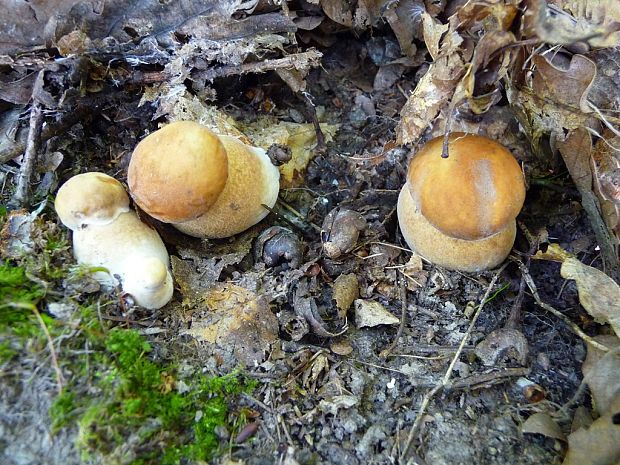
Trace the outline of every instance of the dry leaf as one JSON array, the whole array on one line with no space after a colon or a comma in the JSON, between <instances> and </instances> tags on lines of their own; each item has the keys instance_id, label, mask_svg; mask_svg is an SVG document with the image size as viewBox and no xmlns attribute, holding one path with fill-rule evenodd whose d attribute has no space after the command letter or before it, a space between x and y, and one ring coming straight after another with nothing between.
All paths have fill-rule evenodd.
<instances>
[{"instance_id":1,"label":"dry leaf","mask_svg":"<svg viewBox=\"0 0 620 465\"><path fill-rule=\"evenodd\" d=\"M336 339L338 340L333 340L330 344L331 351L338 355L345 356L349 355L353 352L353 348L351 344L348 340L344 339Z\"/></svg>"},{"instance_id":2,"label":"dry leaf","mask_svg":"<svg viewBox=\"0 0 620 465\"><path fill-rule=\"evenodd\" d=\"M347 311L355 299L356 300L359 296L359 284L356 275L351 273L338 276L334 282L333 287L333 297L339 310L338 314L340 318L344 318Z\"/></svg>"},{"instance_id":3,"label":"dry leaf","mask_svg":"<svg viewBox=\"0 0 620 465\"><path fill-rule=\"evenodd\" d=\"M565 140L557 140L556 144L564 160L572 179L582 196L592 191L592 172L590 162L590 158L592 150L592 143L590 134L583 128L577 128L569 133Z\"/></svg>"},{"instance_id":4,"label":"dry leaf","mask_svg":"<svg viewBox=\"0 0 620 465\"><path fill-rule=\"evenodd\" d=\"M593 47L613 47L620 44L620 10L619 3L614 0L550 0L548 3L542 0L529 2L528 11L525 16L526 30L534 30L536 34L541 40L550 44L570 45L579 42L586 42Z\"/></svg>"},{"instance_id":5,"label":"dry leaf","mask_svg":"<svg viewBox=\"0 0 620 465\"><path fill-rule=\"evenodd\" d=\"M360 233L366 229L367 223L364 217L359 213L355 211L336 207L328 213L324 219L321 230L323 242L323 250L328 257L335 259L346 253L354 249L357 243Z\"/></svg>"},{"instance_id":6,"label":"dry leaf","mask_svg":"<svg viewBox=\"0 0 620 465\"><path fill-rule=\"evenodd\" d=\"M234 355L237 360L248 365L263 361L273 342L277 341L278 333L278 323L267 302L261 297L245 289L233 284L218 283L214 288L205 293L204 302L206 306L204 315L195 316L192 322L192 327L183 333L213 345L215 352Z\"/></svg>"},{"instance_id":7,"label":"dry leaf","mask_svg":"<svg viewBox=\"0 0 620 465\"><path fill-rule=\"evenodd\" d=\"M361 401L357 396L349 395L338 395L320 401L318 407L320 411L334 415L336 415L340 409L347 409L356 405Z\"/></svg>"},{"instance_id":8,"label":"dry leaf","mask_svg":"<svg viewBox=\"0 0 620 465\"><path fill-rule=\"evenodd\" d=\"M597 350L589 346L587 363L583 364L584 381L588 384L594 402L594 406L597 412L602 415L608 412L612 407L613 402L620 396L620 348L618 339L615 340L615 348L606 353L593 363L591 358L597 358L597 355L592 356L591 353Z\"/></svg>"},{"instance_id":9,"label":"dry leaf","mask_svg":"<svg viewBox=\"0 0 620 465\"><path fill-rule=\"evenodd\" d=\"M509 356L515 359L520 365L525 365L529 351L529 345L526 338L520 331L510 328L501 328L491 332L475 347L475 355L482 361L485 366L494 366L504 357Z\"/></svg>"},{"instance_id":10,"label":"dry leaf","mask_svg":"<svg viewBox=\"0 0 620 465\"><path fill-rule=\"evenodd\" d=\"M545 436L563 441L566 441L566 437L559 426L556 421L551 418L548 414L540 412L532 414L521 426L521 432L526 433L541 434Z\"/></svg>"},{"instance_id":11,"label":"dry leaf","mask_svg":"<svg viewBox=\"0 0 620 465\"><path fill-rule=\"evenodd\" d=\"M614 400L609 411L593 422L591 426L587 429L580 429L570 434L568 438L569 447L568 452L564 460L563 465L618 465L620 462L620 425L617 424L617 420L620 413L620 396Z\"/></svg>"},{"instance_id":12,"label":"dry leaf","mask_svg":"<svg viewBox=\"0 0 620 465\"><path fill-rule=\"evenodd\" d=\"M355 323L358 328L367 327L372 327L380 325L396 325L400 323L399 319L392 314L379 302L369 300L357 299L355 302Z\"/></svg>"},{"instance_id":13,"label":"dry leaf","mask_svg":"<svg viewBox=\"0 0 620 465\"><path fill-rule=\"evenodd\" d=\"M533 81L533 89L536 94L543 95L557 103L579 108L584 114L592 111L587 102L588 93L595 79L597 70L594 62L585 56L577 54L572 56L568 69L562 69L549 62L545 56L535 54L531 61L537 66Z\"/></svg>"},{"instance_id":14,"label":"dry leaf","mask_svg":"<svg viewBox=\"0 0 620 465\"><path fill-rule=\"evenodd\" d=\"M594 189L601 207L601 213L610 233L615 236L617 242L620 240L620 153L612 148L615 147L620 147L620 137L614 137L612 132L608 130L603 133L603 137L596 142L591 154L592 168L594 172Z\"/></svg>"},{"instance_id":15,"label":"dry leaf","mask_svg":"<svg viewBox=\"0 0 620 465\"><path fill-rule=\"evenodd\" d=\"M448 25L442 25L426 14L422 15L423 23L424 39L431 54L435 59L426 73L418 83L413 93L408 99L401 111L401 120L397 128L397 143L402 144L415 142L430 125L440 111L451 99L459 82L466 70L460 47L463 40L457 32L449 29Z\"/></svg>"},{"instance_id":16,"label":"dry leaf","mask_svg":"<svg viewBox=\"0 0 620 465\"><path fill-rule=\"evenodd\" d=\"M311 124L301 124L289 122L280 122L273 118L267 117L259 118L255 122L244 124L239 123L241 130L252 140L253 144L266 150L274 144L284 145L291 150L291 160L279 167L281 175L281 187L283 188L295 186L305 182L303 175L308 164L314 157L314 149L317 143L315 127ZM338 131L339 125L322 123L321 128L326 142L330 142Z\"/></svg>"},{"instance_id":17,"label":"dry leaf","mask_svg":"<svg viewBox=\"0 0 620 465\"><path fill-rule=\"evenodd\" d=\"M563 278L574 280L577 286L580 302L586 311L599 323L609 323L620 337L620 286L609 276L597 269L584 264L556 244L550 244L546 252L538 251L533 258L563 262L559 273Z\"/></svg>"},{"instance_id":18,"label":"dry leaf","mask_svg":"<svg viewBox=\"0 0 620 465\"><path fill-rule=\"evenodd\" d=\"M609 323L615 331L616 335L620 336L620 286L612 279L604 273L595 268L586 265L574 258L568 258L563 263L561 269L561 275L566 279L571 279L576 281L580 302L585 309L598 323Z\"/></svg>"}]
</instances>

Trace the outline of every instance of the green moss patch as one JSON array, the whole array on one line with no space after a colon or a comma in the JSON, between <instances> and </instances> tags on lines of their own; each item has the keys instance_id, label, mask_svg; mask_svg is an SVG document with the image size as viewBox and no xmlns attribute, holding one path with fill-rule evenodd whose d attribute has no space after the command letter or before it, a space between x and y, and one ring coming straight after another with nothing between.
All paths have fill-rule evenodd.
<instances>
[{"instance_id":1,"label":"green moss patch","mask_svg":"<svg viewBox=\"0 0 620 465\"><path fill-rule=\"evenodd\" d=\"M148 359L151 345L136 331L116 328L110 331L105 338L103 350L99 355L98 366L94 374L91 396L75 395L70 389L58 398L51 411L56 428L76 420L79 426L78 443L86 455L95 451L105 455L111 463L129 463L133 464L152 463L175 464L183 458L191 460L206 460L217 454L220 449L220 443L216 435L217 426L232 429L239 416L232 412L230 405L237 395L251 390L254 385L237 372L221 377L210 377L199 374L183 381L183 392L178 388L174 366L158 364Z\"/></svg>"},{"instance_id":2,"label":"green moss patch","mask_svg":"<svg viewBox=\"0 0 620 465\"><path fill-rule=\"evenodd\" d=\"M0 363L10 376L19 377L20 357L40 357L40 362L51 366L44 326L56 346L57 363L64 376L63 392L56 398L49 412L53 429L69 428L77 431L76 443L85 459L97 456L108 464L176 464L185 461L205 461L224 451L229 445L215 434L220 429L232 435L246 423L243 412L235 409L239 394L254 389L254 383L238 373L215 377L205 375L198 369L184 369L181 375L177 364L154 360L152 346L139 332L129 329L111 328L100 319L96 310L110 303L101 301L101 294L77 300L67 296L61 297L62 281L70 273L40 273L51 269L31 269L27 263L34 262L34 258L19 264L7 262L0 264ZM60 300L76 308L71 321L59 321L43 312L47 299ZM37 319L36 308L42 318Z\"/></svg>"}]
</instances>

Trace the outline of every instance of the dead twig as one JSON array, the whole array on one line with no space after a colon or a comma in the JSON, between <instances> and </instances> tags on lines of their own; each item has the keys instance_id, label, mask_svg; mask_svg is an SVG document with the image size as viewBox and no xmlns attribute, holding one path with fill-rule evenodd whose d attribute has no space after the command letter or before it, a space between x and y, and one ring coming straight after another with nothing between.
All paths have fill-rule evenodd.
<instances>
[{"instance_id":1,"label":"dead twig","mask_svg":"<svg viewBox=\"0 0 620 465\"><path fill-rule=\"evenodd\" d=\"M452 359L442 379L438 384L425 394L413 425L410 431L404 448L400 457L400 463L405 463L414 440L418 433L422 420L430 402L437 393L449 385L453 369L459 358L487 301L492 290L501 274L507 265L506 262L495 274L492 279L487 288L479 306L474 314L457 350Z\"/></svg>"},{"instance_id":2,"label":"dead twig","mask_svg":"<svg viewBox=\"0 0 620 465\"><path fill-rule=\"evenodd\" d=\"M211 69L205 75L206 80L211 81L217 78L252 73L260 73L273 70L286 68L304 69L319 66L322 53L317 50L309 50L306 52L298 53L282 58L248 63L244 63L240 65L229 65Z\"/></svg>"},{"instance_id":3,"label":"dead twig","mask_svg":"<svg viewBox=\"0 0 620 465\"><path fill-rule=\"evenodd\" d=\"M460 379L449 386L449 389L469 389L473 390L477 389L486 388L504 382L507 378L527 376L530 372L530 369L526 367L518 367L516 368L504 368L500 370L495 370L487 373L477 374Z\"/></svg>"},{"instance_id":4,"label":"dead twig","mask_svg":"<svg viewBox=\"0 0 620 465\"><path fill-rule=\"evenodd\" d=\"M11 199L8 204L10 208L15 209L24 208L28 203L31 177L34 170L38 152L41 144L41 134L43 122L42 106L37 96L38 90L42 89L43 83L44 71L41 70L36 79L32 96L33 98L29 123L29 131L24 156L17 178L15 191Z\"/></svg>"},{"instance_id":5,"label":"dead twig","mask_svg":"<svg viewBox=\"0 0 620 465\"><path fill-rule=\"evenodd\" d=\"M396 347L401 336L404 330L406 318L407 302L407 294L406 283L403 277L399 277L399 273L397 271L396 278L399 285L400 292L401 306L401 314L399 327L397 332L391 344L385 349L381 352L380 356L385 358L389 356ZM399 271L404 275L404 273L400 270L396 270Z\"/></svg>"},{"instance_id":6,"label":"dead twig","mask_svg":"<svg viewBox=\"0 0 620 465\"><path fill-rule=\"evenodd\" d=\"M553 314L573 330L573 332L581 338L588 344L596 348L605 352L609 351L608 347L598 342L582 331L577 324L573 322L561 312L550 305L542 301L541 299L534 281L526 267L520 260L512 258L518 265L525 279L527 285L538 306Z\"/></svg>"}]
</instances>

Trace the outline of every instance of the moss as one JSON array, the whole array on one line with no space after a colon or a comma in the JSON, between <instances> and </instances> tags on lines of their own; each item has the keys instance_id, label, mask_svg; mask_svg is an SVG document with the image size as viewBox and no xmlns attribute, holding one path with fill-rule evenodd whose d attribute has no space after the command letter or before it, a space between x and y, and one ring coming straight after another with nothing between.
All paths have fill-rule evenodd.
<instances>
[{"instance_id":1,"label":"moss","mask_svg":"<svg viewBox=\"0 0 620 465\"><path fill-rule=\"evenodd\" d=\"M155 363L148 358L152 346L136 331L117 329L110 330L103 343L103 357L99 359L91 390L97 394L85 397L66 394L59 397L50 412L56 427L77 420L79 430L78 444L87 458L93 453L104 455L109 463L177 464L181 459L206 460L217 454L220 444L215 432L218 425L233 429L243 426L243 421L235 422L230 405L239 393L252 390L254 385L237 372L221 377L209 377L201 374L193 377L186 392L180 394L176 389L176 371L173 365Z\"/></svg>"},{"instance_id":2,"label":"moss","mask_svg":"<svg viewBox=\"0 0 620 465\"><path fill-rule=\"evenodd\" d=\"M13 304L28 303L37 303L44 295L44 290L36 283L31 280L27 275L25 269L10 264L7 262L0 266L0 305L9 306Z\"/></svg>"},{"instance_id":3,"label":"moss","mask_svg":"<svg viewBox=\"0 0 620 465\"><path fill-rule=\"evenodd\" d=\"M20 376L20 356L38 360L40 354L47 354L48 339L43 330L43 323L56 346L58 366L65 375L64 389L54 402L49 412L54 431L66 427L77 429L76 445L80 448L85 461L94 458L109 464L176 464L184 460L194 462L213 458L223 447L215 433L217 426L223 426L233 434L245 424L244 414L234 411L233 406L240 393L252 390L254 385L238 372L220 377L210 377L199 373L183 380L184 388L180 393L178 368L175 364L154 361L152 356L153 350L148 341L136 331L110 327L100 317L100 310L111 303L102 296L62 296L66 292L64 284L81 272L69 269L70 258L64 235L49 226L37 232L37 251L18 260L0 263L0 362L11 376ZM46 301L51 295L77 307L70 321L59 321L44 312ZM44 356L40 363L50 363L50 359ZM39 310L41 321L36 317L35 309Z\"/></svg>"}]
</instances>

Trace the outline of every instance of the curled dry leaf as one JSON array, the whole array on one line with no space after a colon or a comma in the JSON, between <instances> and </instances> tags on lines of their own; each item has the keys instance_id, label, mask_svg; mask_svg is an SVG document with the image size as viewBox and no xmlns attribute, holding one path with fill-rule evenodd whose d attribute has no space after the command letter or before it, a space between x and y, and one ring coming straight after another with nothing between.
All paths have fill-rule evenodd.
<instances>
[{"instance_id":1,"label":"curled dry leaf","mask_svg":"<svg viewBox=\"0 0 620 465\"><path fill-rule=\"evenodd\" d=\"M604 273L597 269L586 265L574 258L569 258L562 263L561 270L561 275L566 279L570 279L575 280L578 289L579 297L581 304L596 321L600 323L609 323L615 331L616 335L620 336L620 286L612 279Z\"/></svg>"},{"instance_id":2,"label":"curled dry leaf","mask_svg":"<svg viewBox=\"0 0 620 465\"><path fill-rule=\"evenodd\" d=\"M563 278L574 280L577 286L580 302L586 311L599 323L607 323L611 325L617 335L620 336L620 286L611 278L599 270L584 264L556 244L550 244L546 252L538 251L533 258L563 262L559 273Z\"/></svg>"},{"instance_id":3,"label":"curled dry leaf","mask_svg":"<svg viewBox=\"0 0 620 465\"><path fill-rule=\"evenodd\" d=\"M614 137L611 131L606 131L593 147L591 160L594 173L594 190L600 203L602 216L610 232L615 236L616 240L620 241L620 154L612 147L620 147L620 137Z\"/></svg>"},{"instance_id":4,"label":"curled dry leaf","mask_svg":"<svg viewBox=\"0 0 620 465\"><path fill-rule=\"evenodd\" d=\"M530 34L535 33L539 39L550 44L572 45L578 42L584 42L593 47L613 47L620 44L620 7L618 2L614 0L550 0L548 1L539 0L528 2L528 11L525 17L525 28Z\"/></svg>"},{"instance_id":5,"label":"curled dry leaf","mask_svg":"<svg viewBox=\"0 0 620 465\"><path fill-rule=\"evenodd\" d=\"M334 282L333 289L333 298L336 302L339 311L338 312L340 318L344 318L353 301L359 297L359 284L356 275L351 273L352 274L345 274L338 276Z\"/></svg>"},{"instance_id":6,"label":"curled dry leaf","mask_svg":"<svg viewBox=\"0 0 620 465\"><path fill-rule=\"evenodd\" d=\"M570 434L568 438L569 448L566 456L562 465L617 465L620 461L620 425L617 424L620 413L620 396L618 396L610 407L609 411L593 422L588 429L580 429Z\"/></svg>"},{"instance_id":7,"label":"curled dry leaf","mask_svg":"<svg viewBox=\"0 0 620 465\"><path fill-rule=\"evenodd\" d=\"M195 316L192 322L192 327L184 333L192 336L197 339L213 345L214 352L226 355L233 355L238 361L247 365L263 361L272 344L278 339L278 323L267 302L262 297L236 285L219 283L213 288L207 291L204 297L205 311L201 314Z\"/></svg>"},{"instance_id":8,"label":"curled dry leaf","mask_svg":"<svg viewBox=\"0 0 620 465\"><path fill-rule=\"evenodd\" d=\"M296 314L305 320L312 330L313 334L317 335L317 336L329 338L338 336L346 332L347 328L346 324L338 333L334 333L328 330L325 323L320 314L314 298L308 297L309 291L307 281L300 281L295 292L293 302L293 306Z\"/></svg>"},{"instance_id":9,"label":"curled dry leaf","mask_svg":"<svg viewBox=\"0 0 620 465\"><path fill-rule=\"evenodd\" d=\"M563 465L617 465L620 460L620 376L620 340L612 335L595 337L596 341L604 344L611 349L605 353L592 346L588 346L588 354L583 366L584 380L587 384L592 395L594 406L601 416L593 422L589 418L579 421L586 426L575 430L568 436L569 448Z\"/></svg>"},{"instance_id":10,"label":"curled dry leaf","mask_svg":"<svg viewBox=\"0 0 620 465\"><path fill-rule=\"evenodd\" d=\"M534 74L533 85L534 92L560 104L577 107L584 113L588 113L592 111L587 102L588 93L594 81L597 72L595 63L583 55L577 54L572 57L568 69L562 69L552 64L544 55L534 55L532 60L538 71Z\"/></svg>"},{"instance_id":11,"label":"curled dry leaf","mask_svg":"<svg viewBox=\"0 0 620 465\"><path fill-rule=\"evenodd\" d=\"M553 420L547 413L538 412L530 416L521 426L521 433L541 434L545 436L563 441L566 441L566 437L555 420Z\"/></svg>"},{"instance_id":12,"label":"curled dry leaf","mask_svg":"<svg viewBox=\"0 0 620 465\"><path fill-rule=\"evenodd\" d=\"M584 381L588 384L594 403L595 408L601 415L608 411L616 398L620 396L620 340L613 337L602 337L600 336L595 339L604 344L611 349L606 354L590 345L588 347L587 357L582 367L584 377Z\"/></svg>"},{"instance_id":13,"label":"curled dry leaf","mask_svg":"<svg viewBox=\"0 0 620 465\"><path fill-rule=\"evenodd\" d=\"M401 111L401 120L397 128L397 143L402 144L415 142L428 127L440 111L451 99L458 83L466 71L465 64L459 48L463 40L455 30L449 30L449 26L437 22L425 12L422 16L423 24L424 39L430 54L435 60L430 66L427 72L418 83L413 93L408 99Z\"/></svg>"},{"instance_id":14,"label":"curled dry leaf","mask_svg":"<svg viewBox=\"0 0 620 465\"><path fill-rule=\"evenodd\" d=\"M520 365L525 365L529 351L529 346L526 338L521 332L515 329L507 328L502 328L493 331L482 340L475 348L475 355L482 361L485 366L491 366L495 365L503 358L508 356L517 360Z\"/></svg>"},{"instance_id":15,"label":"curled dry leaf","mask_svg":"<svg viewBox=\"0 0 620 465\"><path fill-rule=\"evenodd\" d=\"M349 395L338 395L319 401L319 408L322 412L331 414L336 416L340 409L347 409L354 406L358 404L360 400L357 396Z\"/></svg>"},{"instance_id":16,"label":"curled dry leaf","mask_svg":"<svg viewBox=\"0 0 620 465\"><path fill-rule=\"evenodd\" d=\"M360 232L367 228L367 223L364 217L359 213L355 211L337 207L329 212L324 219L322 227L322 234L324 238L323 248L327 256L334 259L350 251L356 246Z\"/></svg>"}]
</instances>

